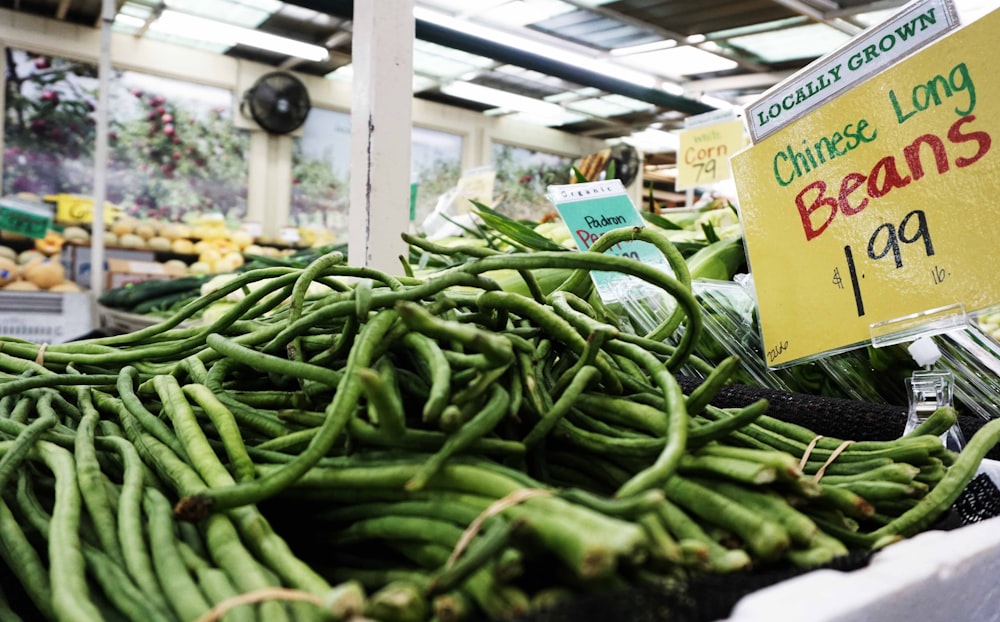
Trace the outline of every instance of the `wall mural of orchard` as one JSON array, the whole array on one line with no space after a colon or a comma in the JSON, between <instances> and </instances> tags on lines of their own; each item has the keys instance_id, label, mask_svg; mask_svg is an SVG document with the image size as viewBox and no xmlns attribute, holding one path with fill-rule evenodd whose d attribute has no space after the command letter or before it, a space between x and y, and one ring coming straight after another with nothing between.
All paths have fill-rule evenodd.
<instances>
[{"instance_id":1,"label":"wall mural of orchard","mask_svg":"<svg viewBox=\"0 0 1000 622\"><path fill-rule=\"evenodd\" d=\"M497 202L496 210L514 219L536 221L555 209L545 196L548 186L554 184L566 184L570 182L573 159L559 155L536 151L501 143L493 143L493 163L496 173L494 197Z\"/></svg>"},{"instance_id":2,"label":"wall mural of orchard","mask_svg":"<svg viewBox=\"0 0 1000 622\"><path fill-rule=\"evenodd\" d=\"M319 227L334 233L335 237L342 240L348 236L349 175L350 163L350 114L313 107L293 145L292 176L292 190L290 220L292 225L302 227ZM462 137L454 134L423 128L413 128L411 135L411 170L408 176L409 180L418 184L415 220L418 224L433 210L439 197L458 183L461 170ZM400 209L409 209L409 205L401 205Z\"/></svg>"},{"instance_id":3,"label":"wall mural of orchard","mask_svg":"<svg viewBox=\"0 0 1000 622\"><path fill-rule=\"evenodd\" d=\"M132 215L174 221L191 220L205 213L223 214L231 223L240 220L246 214L248 133L232 127L233 94L227 90L126 71L114 71L109 94L109 160L107 168L107 199ZM96 66L86 63L6 48L6 58L3 193L28 192L40 195L62 193L93 194L94 115L98 86Z\"/></svg>"}]
</instances>

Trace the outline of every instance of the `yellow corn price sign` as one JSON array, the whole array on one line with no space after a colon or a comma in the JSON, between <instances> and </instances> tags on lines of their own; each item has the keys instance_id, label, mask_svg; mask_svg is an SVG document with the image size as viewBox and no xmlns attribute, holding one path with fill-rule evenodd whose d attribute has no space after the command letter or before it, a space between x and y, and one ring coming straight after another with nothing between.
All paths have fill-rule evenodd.
<instances>
[{"instance_id":1,"label":"yellow corn price sign","mask_svg":"<svg viewBox=\"0 0 1000 622\"><path fill-rule=\"evenodd\" d=\"M686 129L679 133L678 162L678 171L675 186L677 190L709 185L732 178L729 162L729 158L743 148L747 142L743 121L737 119Z\"/></svg>"},{"instance_id":2,"label":"yellow corn price sign","mask_svg":"<svg viewBox=\"0 0 1000 622\"><path fill-rule=\"evenodd\" d=\"M778 367L822 354L864 345L871 339L871 325L959 303L969 312L1000 302L1000 283L995 268L1000 225L994 201L1000 194L1000 124L1000 79L993 56L1000 11L987 15L941 39L777 131L732 158L748 257L758 301L761 332L768 364Z\"/></svg>"},{"instance_id":3,"label":"yellow corn price sign","mask_svg":"<svg viewBox=\"0 0 1000 622\"><path fill-rule=\"evenodd\" d=\"M56 221L62 224L91 224L93 220L93 201L91 197L63 193L44 196L45 201L56 204ZM105 208L103 214L103 219L106 225L112 223L121 210L115 205L109 202L105 202Z\"/></svg>"}]
</instances>

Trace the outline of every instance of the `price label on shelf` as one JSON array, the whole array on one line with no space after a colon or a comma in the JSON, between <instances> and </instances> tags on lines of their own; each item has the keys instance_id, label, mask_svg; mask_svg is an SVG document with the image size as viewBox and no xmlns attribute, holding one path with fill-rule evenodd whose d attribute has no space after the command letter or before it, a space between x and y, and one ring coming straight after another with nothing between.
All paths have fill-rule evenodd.
<instances>
[{"instance_id":1,"label":"price label on shelf","mask_svg":"<svg viewBox=\"0 0 1000 622\"><path fill-rule=\"evenodd\" d=\"M675 189L679 190L712 184L732 178L729 162L729 157L744 147L746 143L744 124L741 120L735 119L723 122L689 128L679 132L678 167Z\"/></svg>"},{"instance_id":2,"label":"price label on shelf","mask_svg":"<svg viewBox=\"0 0 1000 622\"><path fill-rule=\"evenodd\" d=\"M37 239L43 238L52 224L54 208L47 204L12 196L0 198L0 230Z\"/></svg>"},{"instance_id":3,"label":"price label on shelf","mask_svg":"<svg viewBox=\"0 0 1000 622\"><path fill-rule=\"evenodd\" d=\"M768 364L775 368L821 354L861 346L870 339L870 325L957 303L970 312L1000 302L1000 281L996 273L996 244L1000 231L995 202L1000 192L1000 82L992 49L1000 23L998 10L958 30L731 158L739 200L747 253L757 295L762 336Z\"/></svg>"},{"instance_id":4,"label":"price label on shelf","mask_svg":"<svg viewBox=\"0 0 1000 622\"><path fill-rule=\"evenodd\" d=\"M548 186L548 196L573 235L578 250L587 251L605 232L624 227L645 227L645 221L631 200L619 179L604 181ZM641 291L648 287L644 281L619 273L594 270L591 275L600 294L606 301L620 299L624 296L641 297ZM673 271L661 252L652 244L639 240L629 240L618 243L607 253L627 257L658 267L672 275Z\"/></svg>"},{"instance_id":5,"label":"price label on shelf","mask_svg":"<svg viewBox=\"0 0 1000 622\"><path fill-rule=\"evenodd\" d=\"M296 227L285 226L287 227L281 227L279 231L279 240L283 243L291 245L294 245L299 243L301 239L300 230Z\"/></svg>"}]
</instances>

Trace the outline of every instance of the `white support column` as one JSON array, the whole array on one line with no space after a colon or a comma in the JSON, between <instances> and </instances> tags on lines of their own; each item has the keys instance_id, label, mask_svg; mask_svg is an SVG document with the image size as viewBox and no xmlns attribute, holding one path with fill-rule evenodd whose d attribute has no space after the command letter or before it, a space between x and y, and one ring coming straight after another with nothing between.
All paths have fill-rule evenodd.
<instances>
[{"instance_id":1,"label":"white support column","mask_svg":"<svg viewBox=\"0 0 1000 622\"><path fill-rule=\"evenodd\" d=\"M359 1L354 5L352 55L354 72L351 114L351 157L349 225L349 260L352 265L363 266L394 272L401 270L397 258L407 250L399 235L408 229L412 106L413 44L415 33L414 0Z\"/></svg>"},{"instance_id":2,"label":"white support column","mask_svg":"<svg viewBox=\"0 0 1000 622\"><path fill-rule=\"evenodd\" d=\"M92 217L91 262L92 268L90 286L95 300L104 291L105 269L104 227L100 224L104 221L104 210L107 191L107 161L109 150L108 140L109 122L109 96L111 73L111 29L115 12L115 0L102 0L101 11L101 29L98 75L99 80L95 142L93 199Z\"/></svg>"},{"instance_id":3,"label":"white support column","mask_svg":"<svg viewBox=\"0 0 1000 622\"><path fill-rule=\"evenodd\" d=\"M244 222L253 223L260 227L260 236L262 240L277 238L277 231L269 231L265 226L265 220L270 198L268 191L268 173L269 141L266 132L255 130L250 132L248 151L248 166L247 211Z\"/></svg>"},{"instance_id":4,"label":"white support column","mask_svg":"<svg viewBox=\"0 0 1000 622\"><path fill-rule=\"evenodd\" d=\"M293 139L290 135L273 135L261 130L251 130L248 160L248 201L245 222L255 223L260 226L262 240L273 242L279 241L281 228L288 224L289 220L291 193L291 163Z\"/></svg>"},{"instance_id":5,"label":"white support column","mask_svg":"<svg viewBox=\"0 0 1000 622\"><path fill-rule=\"evenodd\" d=\"M274 236L278 235L283 227L290 224L291 181L292 173L292 157L293 137L288 135L270 135L268 139L268 205L264 212L263 223L263 230Z\"/></svg>"}]
</instances>

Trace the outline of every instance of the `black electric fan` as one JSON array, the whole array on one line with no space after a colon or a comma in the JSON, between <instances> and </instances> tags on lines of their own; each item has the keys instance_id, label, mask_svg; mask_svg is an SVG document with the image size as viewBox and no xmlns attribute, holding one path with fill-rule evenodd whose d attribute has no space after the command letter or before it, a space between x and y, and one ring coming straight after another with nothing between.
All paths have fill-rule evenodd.
<instances>
[{"instance_id":1,"label":"black electric fan","mask_svg":"<svg viewBox=\"0 0 1000 622\"><path fill-rule=\"evenodd\" d=\"M622 181L623 185L627 187L636 179L641 165L640 157L638 152L635 147L625 143L620 143L612 146L611 151L610 160L614 163L615 173L614 177Z\"/></svg>"},{"instance_id":2,"label":"black electric fan","mask_svg":"<svg viewBox=\"0 0 1000 622\"><path fill-rule=\"evenodd\" d=\"M304 84L295 76L286 72L271 72L261 76L244 94L241 104L241 110L245 116L249 116L264 130L273 134L286 134L299 128L305 121L311 108L311 104L308 92Z\"/></svg>"}]
</instances>

